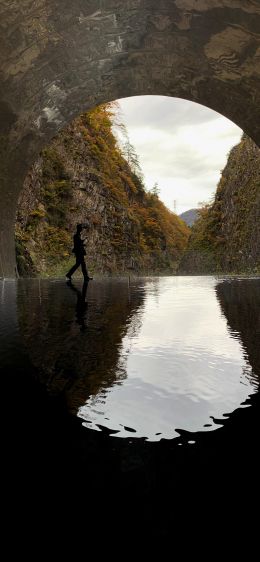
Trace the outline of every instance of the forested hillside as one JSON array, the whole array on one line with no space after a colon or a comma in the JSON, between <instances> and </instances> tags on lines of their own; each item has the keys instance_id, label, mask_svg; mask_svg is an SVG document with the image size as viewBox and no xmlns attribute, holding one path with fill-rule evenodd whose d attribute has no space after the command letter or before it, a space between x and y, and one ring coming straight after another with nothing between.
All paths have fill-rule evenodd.
<instances>
[{"instance_id":1,"label":"forested hillside","mask_svg":"<svg viewBox=\"0 0 260 562\"><path fill-rule=\"evenodd\" d=\"M179 272L184 273L201 274L218 272L235 273L260 273L260 149L244 134L240 143L231 150L228 159L227 164L222 173L213 204L206 206L200 210L200 216L193 226L188 246L180 265Z\"/></svg>"},{"instance_id":2,"label":"forested hillside","mask_svg":"<svg viewBox=\"0 0 260 562\"><path fill-rule=\"evenodd\" d=\"M131 145L126 143L125 149L120 148L112 129L115 118L115 105L108 103L78 117L69 127L58 135L42 152L27 176L19 202L16 225L16 244L19 275L63 275L74 260L72 250L72 237L77 223L88 221L89 225L87 232L87 261L90 271L108 274L122 273L128 271L139 273L164 272L171 273L175 272L188 240L189 230L183 221L165 207L156 194L146 192L143 182L138 159Z\"/></svg>"}]
</instances>

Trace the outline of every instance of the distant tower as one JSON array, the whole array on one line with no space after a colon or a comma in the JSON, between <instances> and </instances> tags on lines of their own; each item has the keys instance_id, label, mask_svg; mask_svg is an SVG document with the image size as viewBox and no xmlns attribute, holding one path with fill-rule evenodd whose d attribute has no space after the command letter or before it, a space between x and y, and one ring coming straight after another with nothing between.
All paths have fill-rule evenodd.
<instances>
[{"instance_id":1,"label":"distant tower","mask_svg":"<svg viewBox=\"0 0 260 562\"><path fill-rule=\"evenodd\" d=\"M173 201L174 213L176 213L177 207L177 201L176 199Z\"/></svg>"}]
</instances>

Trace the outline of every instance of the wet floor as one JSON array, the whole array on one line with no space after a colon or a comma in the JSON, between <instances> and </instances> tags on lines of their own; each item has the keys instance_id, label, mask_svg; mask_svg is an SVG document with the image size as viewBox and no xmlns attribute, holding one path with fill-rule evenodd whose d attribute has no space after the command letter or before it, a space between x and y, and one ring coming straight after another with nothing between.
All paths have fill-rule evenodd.
<instances>
[{"instance_id":1,"label":"wet floor","mask_svg":"<svg viewBox=\"0 0 260 562\"><path fill-rule=\"evenodd\" d=\"M117 502L122 494L126 502L139 502L143 519L161 535L169 532L166 514L168 501L177 501L176 486L183 485L182 500L199 492L197 488L208 483L209 473L218 480L211 500L215 503L218 486L223 490L223 470L231 491L237 474L240 480L238 499L254 487L254 477L251 486L247 479L255 470L258 453L260 349L260 279L218 279L211 277L167 277L132 280L108 280L91 282L86 289L78 279L71 287L60 280L25 280L0 282L1 315L0 326L2 390L7 411L11 468L21 476L16 478L18 489L22 490L21 480L32 483L36 490L45 483L58 494L64 490L64 470L66 474L66 494L81 490L83 504L86 494L104 498L108 496ZM165 514L150 521L152 503L162 506ZM68 477L67 468L74 476L72 483Z\"/></svg>"}]
</instances>

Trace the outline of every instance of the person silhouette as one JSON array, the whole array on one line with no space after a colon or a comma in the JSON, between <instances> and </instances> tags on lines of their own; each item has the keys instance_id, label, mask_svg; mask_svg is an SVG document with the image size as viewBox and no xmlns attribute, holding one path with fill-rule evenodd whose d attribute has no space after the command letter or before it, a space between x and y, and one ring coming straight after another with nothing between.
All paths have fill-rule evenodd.
<instances>
[{"instance_id":1,"label":"person silhouette","mask_svg":"<svg viewBox=\"0 0 260 562\"><path fill-rule=\"evenodd\" d=\"M76 259L76 263L69 271L66 275L66 279L70 281L73 274L78 268L80 265L81 267L85 282L86 281L90 281L91 277L89 277L85 261L85 257L86 253L84 245L84 242L81 237L81 233L83 228L87 228L81 224L77 224L76 232L73 237L74 245L73 250L72 250L75 255Z\"/></svg>"},{"instance_id":2,"label":"person silhouette","mask_svg":"<svg viewBox=\"0 0 260 562\"><path fill-rule=\"evenodd\" d=\"M77 293L77 301L75 311L76 321L80 326L80 330L84 332L87 328L85 321L86 323L86 315L88 307L88 302L86 302L86 297L88 286L89 281L84 281L82 286L82 290L80 290L70 281L71 282L67 285L71 288L70 289Z\"/></svg>"}]
</instances>

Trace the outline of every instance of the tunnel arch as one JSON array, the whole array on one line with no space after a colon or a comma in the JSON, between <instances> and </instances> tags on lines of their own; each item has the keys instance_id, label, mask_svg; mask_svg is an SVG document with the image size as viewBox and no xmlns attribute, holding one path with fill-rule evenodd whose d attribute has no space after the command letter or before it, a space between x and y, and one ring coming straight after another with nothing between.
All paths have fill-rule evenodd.
<instances>
[{"instance_id":1,"label":"tunnel arch","mask_svg":"<svg viewBox=\"0 0 260 562\"><path fill-rule=\"evenodd\" d=\"M164 95L186 99L208 107L227 117L243 129L256 143L260 144L260 6L257 0L94 0L87 2L79 0L72 3L68 0L10 1L1 0L0 7L2 39L0 48L1 66L0 109L1 120L0 177L0 236L1 276L15 276L15 258L13 232L17 200L26 172L39 152L57 132L81 113L100 103L136 95Z\"/></svg>"}]
</instances>

